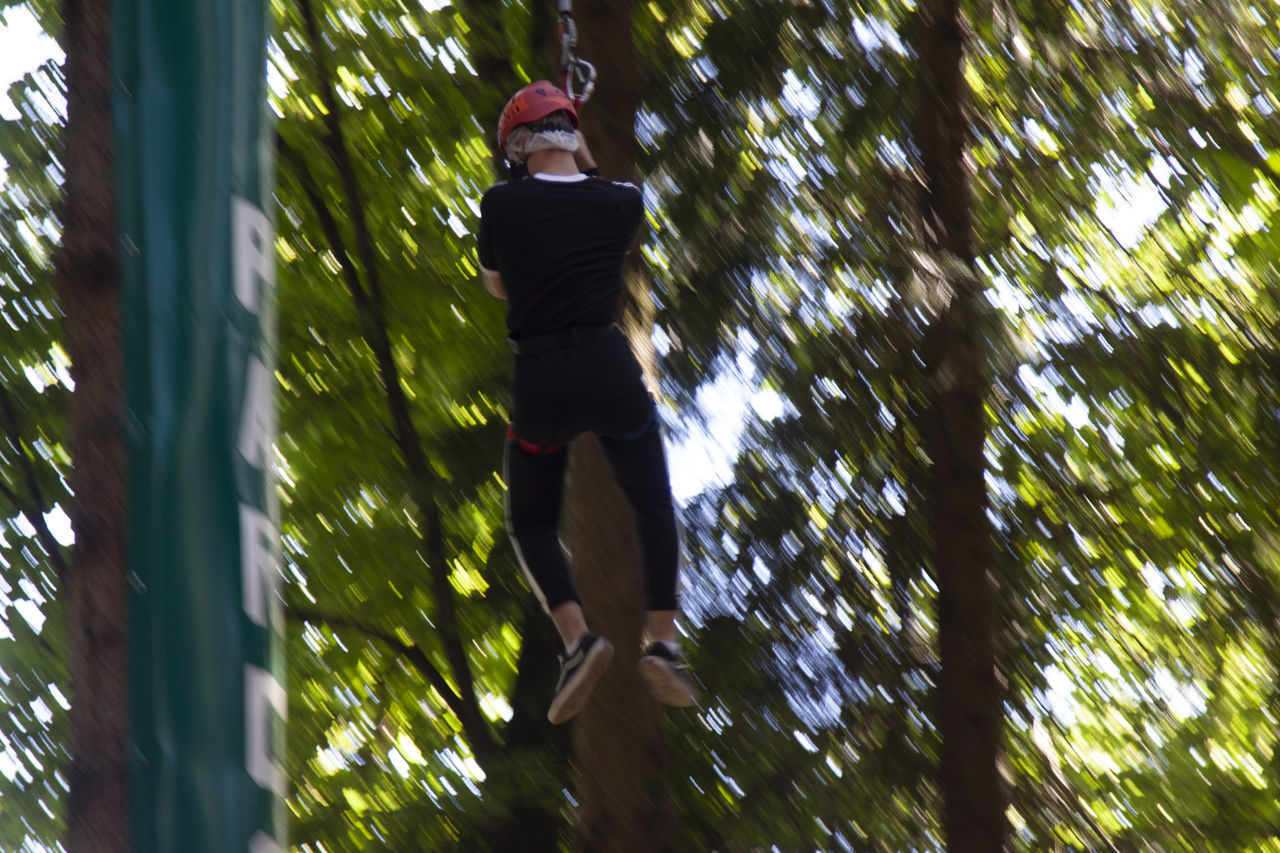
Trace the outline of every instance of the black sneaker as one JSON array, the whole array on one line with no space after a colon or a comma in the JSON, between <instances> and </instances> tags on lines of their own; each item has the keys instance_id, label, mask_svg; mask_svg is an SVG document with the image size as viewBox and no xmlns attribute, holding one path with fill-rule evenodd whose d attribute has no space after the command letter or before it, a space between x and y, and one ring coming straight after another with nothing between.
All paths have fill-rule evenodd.
<instances>
[{"instance_id":1,"label":"black sneaker","mask_svg":"<svg viewBox=\"0 0 1280 853\"><path fill-rule=\"evenodd\" d=\"M695 706L698 694L687 665L679 653L671 651L664 643L655 641L646 646L638 665L641 674L655 699L666 705L685 708Z\"/></svg>"},{"instance_id":2,"label":"black sneaker","mask_svg":"<svg viewBox=\"0 0 1280 853\"><path fill-rule=\"evenodd\" d=\"M548 720L553 724L559 724L567 721L580 712L589 697L594 686L611 660L614 650L607 639L588 633L581 640L572 654L563 653L559 654L560 666L560 676L556 685L555 694L547 715Z\"/></svg>"}]
</instances>

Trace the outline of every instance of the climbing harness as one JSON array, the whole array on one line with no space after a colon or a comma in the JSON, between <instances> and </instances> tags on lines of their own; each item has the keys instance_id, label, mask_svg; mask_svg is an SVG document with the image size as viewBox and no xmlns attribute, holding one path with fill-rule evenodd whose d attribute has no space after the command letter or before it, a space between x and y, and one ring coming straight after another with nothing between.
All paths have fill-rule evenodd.
<instances>
[{"instance_id":1,"label":"climbing harness","mask_svg":"<svg viewBox=\"0 0 1280 853\"><path fill-rule=\"evenodd\" d=\"M579 107L589 99L595 88L597 72L595 66L577 55L578 36L576 22L573 16L571 0L559 0L559 20L558 27L561 50L561 70L563 77L563 87L566 94L573 102L575 107Z\"/></svg>"},{"instance_id":2,"label":"climbing harness","mask_svg":"<svg viewBox=\"0 0 1280 853\"><path fill-rule=\"evenodd\" d=\"M535 455L551 455L559 452L564 449L564 445L541 445L527 441L518 437L515 431L514 424L509 424L506 436L508 442L512 442L526 452Z\"/></svg>"}]
</instances>

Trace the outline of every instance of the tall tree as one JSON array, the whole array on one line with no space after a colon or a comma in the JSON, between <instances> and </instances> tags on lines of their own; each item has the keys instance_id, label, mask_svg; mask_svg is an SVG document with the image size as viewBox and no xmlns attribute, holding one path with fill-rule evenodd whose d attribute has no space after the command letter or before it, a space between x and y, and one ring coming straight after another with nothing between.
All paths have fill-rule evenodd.
<instances>
[{"instance_id":1,"label":"tall tree","mask_svg":"<svg viewBox=\"0 0 1280 853\"><path fill-rule=\"evenodd\" d=\"M913 137L920 159L920 278L934 313L922 344L927 386L919 427L929 464L926 504L933 547L933 568L938 586L938 641L940 652L939 717L941 789L945 805L945 834L948 851L994 853L1003 849L1006 836L1005 801L998 765L1003 717L1001 689L996 664L997 587L985 476L986 404L988 388L983 286L975 268L970 151L972 121L965 72L969 33L958 0L937 0L919 6L916 43L918 96Z\"/></svg>"},{"instance_id":2,"label":"tall tree","mask_svg":"<svg viewBox=\"0 0 1280 853\"><path fill-rule=\"evenodd\" d=\"M648 694L637 672L643 616L640 547L632 510L614 481L612 471L597 439L588 433L571 444L565 510L568 548L592 629L612 639L620 654L573 727L574 761L577 771L576 798L581 802L575 830L576 848L585 851L657 851L678 849L679 839L672 802L671 767L663 724L664 712ZM633 27L636 3L582 0L573 5L582 55L596 64L601 79L596 94L582 112L582 128L606 178L632 179L637 176L636 114L643 92L646 68ZM649 377L656 371L649 339L653 319L647 283L638 251L632 254L626 270L627 296L621 321Z\"/></svg>"},{"instance_id":3,"label":"tall tree","mask_svg":"<svg viewBox=\"0 0 1280 853\"><path fill-rule=\"evenodd\" d=\"M113 149L110 104L110 3L93 0L66 0L63 6L66 45L67 119L62 243L56 264L55 278L75 393L70 398L67 446L71 459L70 490L77 497L71 517L76 539L71 558L61 578L65 597L71 684L69 792L66 845L72 851L126 851L130 845L128 786L128 656L125 566L126 493L120 301L117 275Z\"/></svg>"},{"instance_id":4,"label":"tall tree","mask_svg":"<svg viewBox=\"0 0 1280 853\"><path fill-rule=\"evenodd\" d=\"M358 851L367 843L369 824L422 850L557 849L567 769L564 733L549 731L544 715L555 676L554 633L533 604L501 531L501 485L495 472L501 444L508 351L498 333L500 309L478 286L467 222L489 173L488 127L510 82L511 52L529 49L513 34L529 26L490 3L470 3L461 20L448 9L387 18L392 5L369 7L358 17L336 15L316 2L286 6L281 23L280 197L284 214L281 347L286 353L282 415L288 477L286 543L295 583L289 593L294 661L291 764L295 777L315 780L299 790L298 840ZM485 78L454 87L463 40L472 45ZM335 670L360 687L358 693L330 693L322 686ZM356 802L354 812L333 805Z\"/></svg>"}]
</instances>

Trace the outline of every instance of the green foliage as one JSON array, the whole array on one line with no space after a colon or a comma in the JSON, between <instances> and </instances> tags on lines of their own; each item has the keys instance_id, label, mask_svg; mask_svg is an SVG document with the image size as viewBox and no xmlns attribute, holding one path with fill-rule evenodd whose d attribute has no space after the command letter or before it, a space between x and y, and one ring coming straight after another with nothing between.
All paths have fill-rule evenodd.
<instances>
[{"instance_id":1,"label":"green foliage","mask_svg":"<svg viewBox=\"0 0 1280 853\"><path fill-rule=\"evenodd\" d=\"M58 596L63 565L62 545L52 535L46 514L70 511L71 505L64 478L69 464L63 445L66 397L71 384L66 356L59 345L59 318L48 271L58 232L56 209L60 168L56 155L62 96L59 69L49 64L17 81L7 92L21 119L0 119L0 155L6 167L0 193L0 317L6 327L0 368L0 592L0 740L0 846L16 850L25 840L54 840L65 815L67 782L58 771L66 753L67 684L62 603Z\"/></svg>"},{"instance_id":2,"label":"green foliage","mask_svg":"<svg viewBox=\"0 0 1280 853\"><path fill-rule=\"evenodd\" d=\"M1015 834L1019 848L1257 849L1276 840L1275 690L1240 690L1241 684L1273 684L1276 672L1274 529L1276 388L1268 333L1274 326L1276 259L1260 251L1275 213L1274 92L1266 87L1277 61L1275 23L1236 5L1073 7L1062 15L1033 3L980 10L968 59L980 270L988 281L992 374L987 451L1005 622L1000 651L1014 714L1007 723ZM924 678L925 690L900 700L924 714L920 730L887 746L883 759L907 768L915 823L872 822L895 814L882 772L845 787L842 828L820 837L875 849L934 848L940 792L932 788L932 633L927 535L920 516L930 489L916 427L929 381L918 356L940 295L923 288L913 209L911 14L889 7L829 11L827 22L758 46L777 53L745 70L724 58L714 27L735 28L716 20L653 96L653 155L663 212L650 256L660 265L673 392L684 400L719 353L745 349L736 360L783 398L786 416L754 426L731 486L707 499L695 588L741 590L736 615L775 613L785 638L750 645L756 667L804 661L788 696L834 691L841 721L804 720L810 743L836 738L872 768L864 747L878 728L864 697ZM734 164L745 164L763 191L745 193ZM744 750L726 774L751 774L755 754ZM800 80L809 105L786 97L785 76ZM810 789L811 804L832 796L826 782Z\"/></svg>"},{"instance_id":3,"label":"green foliage","mask_svg":"<svg viewBox=\"0 0 1280 853\"><path fill-rule=\"evenodd\" d=\"M397 849L475 849L488 820L500 825L503 801L492 784L482 800L478 780L498 769L491 745L512 713L521 615L528 597L502 531L502 488L497 472L504 426L506 353L498 305L480 290L470 231L479 194L490 183L488 137L479 137L469 97L479 86L456 81L465 74L469 27L453 9L425 12L374 6L318 9L313 31L300 5L283 7L272 66L278 74L281 289L282 415L286 556L292 578L290 776L297 781L295 840L302 848L363 850L381 843ZM529 797L563 786L545 764L515 757ZM482 742L458 720L458 708L469 701L479 707ZM408 427L399 420L388 388L400 387L407 401ZM391 361L381 360L379 339L385 339Z\"/></svg>"},{"instance_id":4,"label":"green foliage","mask_svg":"<svg viewBox=\"0 0 1280 853\"><path fill-rule=\"evenodd\" d=\"M1014 3L968 5L974 224L988 374L986 462L1001 614L998 640L1014 850L1267 850L1280 843L1280 577L1276 231L1280 214L1280 23L1274 7L1228 3ZM651 229L643 248L657 290L666 394L683 422L697 421L704 386L729 376L778 400L780 416L754 417L736 443L733 471L685 508L691 657L710 694L703 709L669 719L687 849L942 849L944 791L939 781L937 591L927 510L933 495L921 428L933 382L924 347L949 295L933 285L945 263L921 248L914 4L690 2L641 5L632 29L652 62L639 121ZM501 309L475 282L474 203L492 179L492 119L513 82L541 75L545 9L479 0L447 6L386 1L314 3L314 30L297 0L281 0L270 72L278 121L281 464L289 626L289 757L294 842L298 850L501 850L504 827L545 820L553 850L570 815L564 735L541 728L553 641L531 603L502 528L500 453L507 401ZM3 440L0 444L0 848L56 839L63 819L66 683L56 544L42 538L37 518L67 503L62 409L69 388L48 272L57 234L59 70L49 65L10 90L24 118L0 124L6 181L0 193ZM407 425L387 391L403 392Z\"/></svg>"}]
</instances>

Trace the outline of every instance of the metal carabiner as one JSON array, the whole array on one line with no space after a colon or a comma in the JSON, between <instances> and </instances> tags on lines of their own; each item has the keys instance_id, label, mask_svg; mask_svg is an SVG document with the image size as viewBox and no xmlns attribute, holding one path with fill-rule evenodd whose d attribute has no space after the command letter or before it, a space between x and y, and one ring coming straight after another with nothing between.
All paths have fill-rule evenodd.
<instances>
[{"instance_id":1,"label":"metal carabiner","mask_svg":"<svg viewBox=\"0 0 1280 853\"><path fill-rule=\"evenodd\" d=\"M594 91L596 83L597 71L593 64L585 60L575 58L572 64L565 74L565 80L566 94L575 102L575 107L579 107L589 99Z\"/></svg>"},{"instance_id":2,"label":"metal carabiner","mask_svg":"<svg viewBox=\"0 0 1280 853\"><path fill-rule=\"evenodd\" d=\"M589 99L595 88L597 73L593 64L577 56L578 31L571 7L571 0L559 0L559 29L561 49L561 67L564 91L577 108Z\"/></svg>"},{"instance_id":3,"label":"metal carabiner","mask_svg":"<svg viewBox=\"0 0 1280 853\"><path fill-rule=\"evenodd\" d=\"M571 12L562 12L558 23L561 51L561 70L568 68L576 59L577 33L576 23Z\"/></svg>"}]
</instances>

